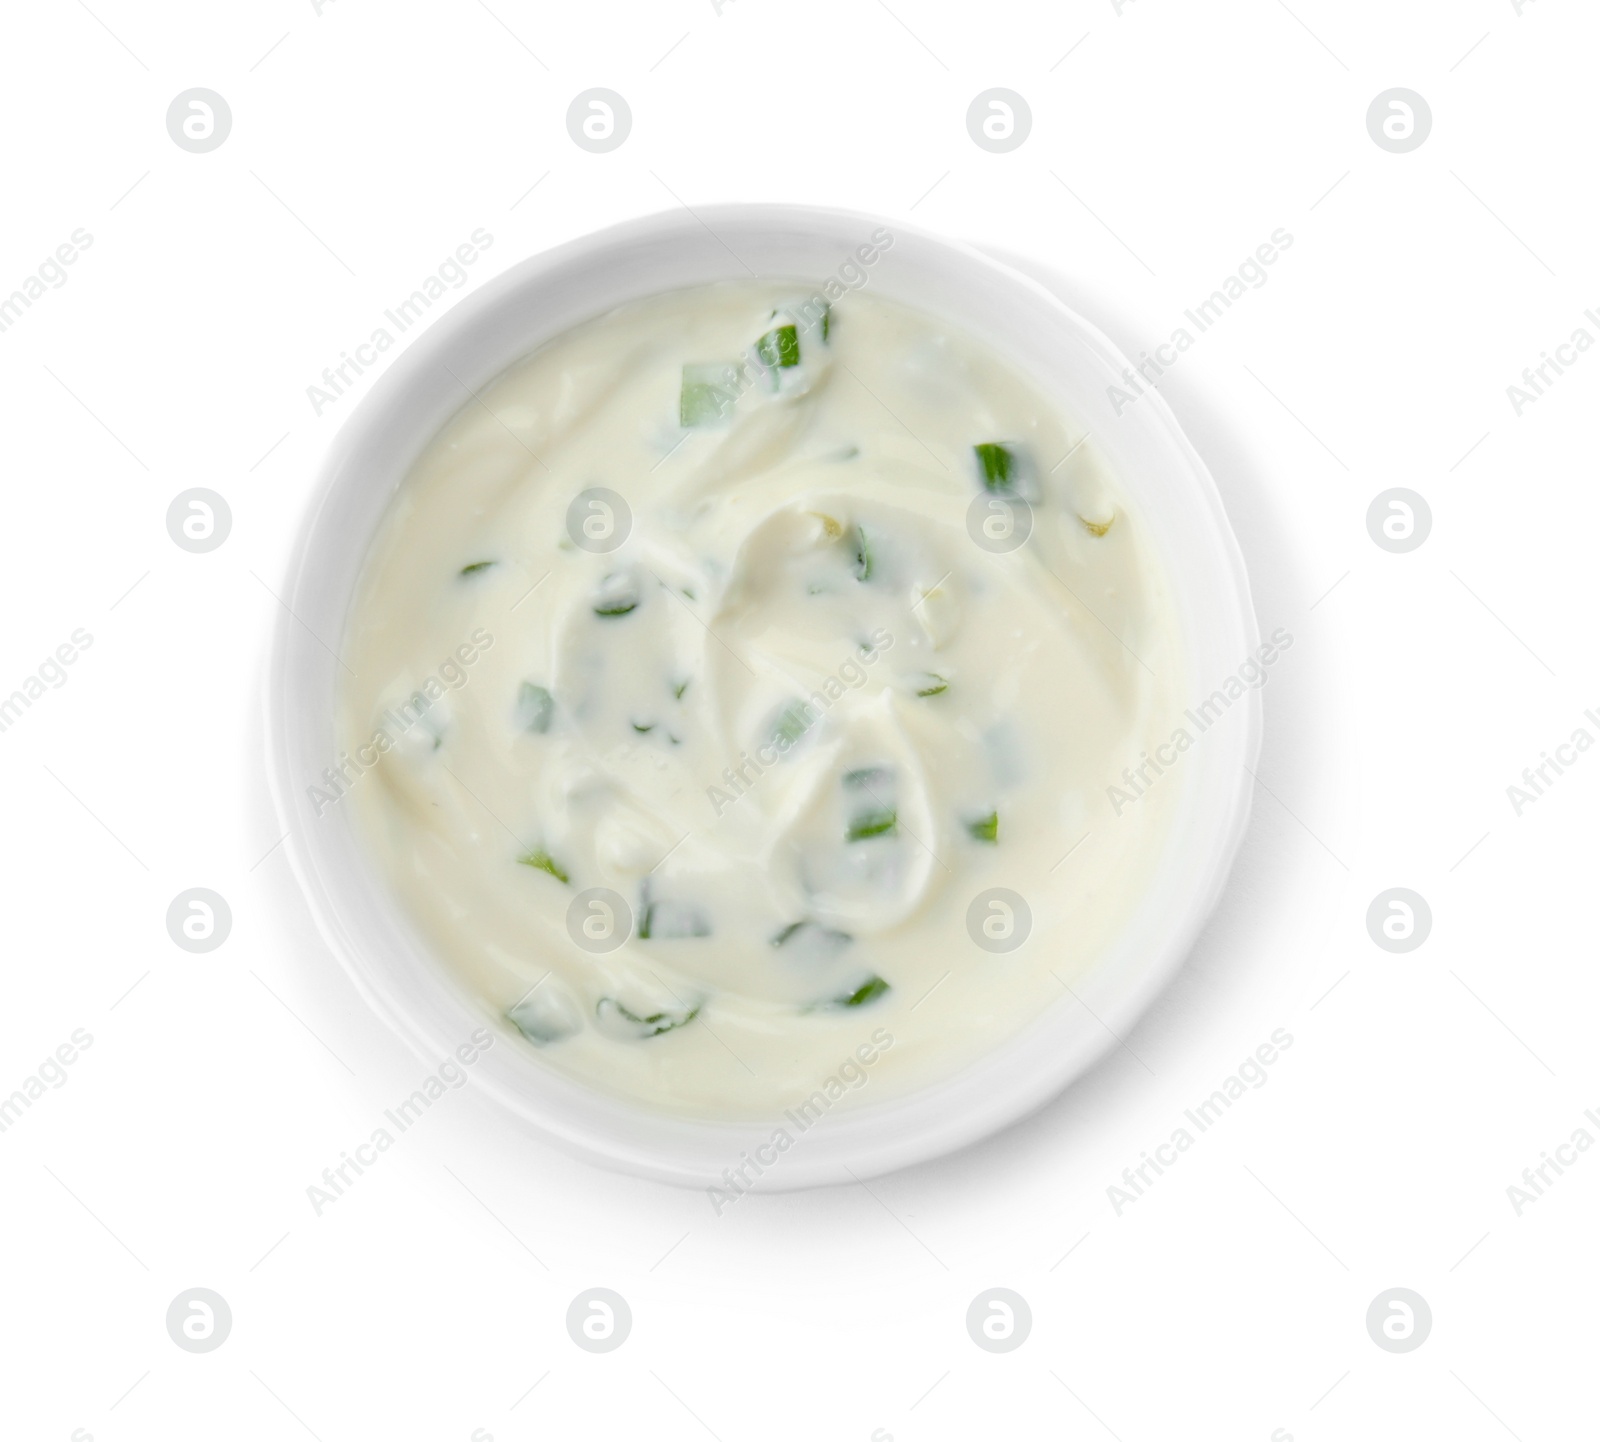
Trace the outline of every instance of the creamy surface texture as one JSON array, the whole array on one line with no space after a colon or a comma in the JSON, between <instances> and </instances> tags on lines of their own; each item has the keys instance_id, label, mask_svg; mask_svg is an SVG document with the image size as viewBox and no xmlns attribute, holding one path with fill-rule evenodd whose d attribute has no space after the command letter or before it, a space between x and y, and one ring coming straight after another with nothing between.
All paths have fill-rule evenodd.
<instances>
[{"instance_id":1,"label":"creamy surface texture","mask_svg":"<svg viewBox=\"0 0 1600 1442\"><path fill-rule=\"evenodd\" d=\"M1106 789L1170 732L1180 666L1166 586L1138 524L1081 430L986 345L929 317L861 291L825 307L806 284L749 281L674 292L629 305L568 332L495 380L434 438L400 489L367 561L345 642L336 795L424 936L512 1033L550 1068L650 1107L709 1117L773 1116L825 1087L831 1103L879 1100L952 1074L1061 1000L1123 924L1147 884L1180 782L1158 785L1115 816Z\"/></svg>"}]
</instances>

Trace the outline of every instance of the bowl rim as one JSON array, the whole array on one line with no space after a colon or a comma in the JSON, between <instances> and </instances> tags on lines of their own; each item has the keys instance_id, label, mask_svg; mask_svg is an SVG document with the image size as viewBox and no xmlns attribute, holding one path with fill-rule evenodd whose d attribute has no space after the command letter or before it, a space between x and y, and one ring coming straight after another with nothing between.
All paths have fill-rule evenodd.
<instances>
[{"instance_id":1,"label":"bowl rim","mask_svg":"<svg viewBox=\"0 0 1600 1442\"><path fill-rule=\"evenodd\" d=\"M881 229L988 284L1006 289L1070 332L1113 376L1131 372L1131 363L1114 343L1045 284L973 245L897 219L833 207L779 203L731 203L656 212L617 223L525 257L472 291L419 333L356 403L327 447L286 564L265 692L268 783L290 866L320 934L363 999L420 1060L433 1067L461 1041L465 999L444 963L427 956L439 992L431 999L407 992L390 949L410 928L392 895L387 902L392 929L383 941L372 907L382 885L352 875L348 841L335 846L300 805L310 668L319 664L305 610L320 615L317 591L331 582L318 572L340 501L376 484L366 470L375 465L384 480L380 520L411 463L382 462L383 447L415 425L402 420L451 357L459 360L511 302L560 283L574 268L598 270L607 258L704 235L793 232L857 238ZM519 1047L491 1048L467 1072L472 1082L549 1143L613 1169L711 1191L731 1198L749 1190L784 1190L861 1179L953 1152L1013 1125L1051 1101L1113 1049L1179 970L1218 901L1249 822L1263 721L1259 689L1249 689L1205 763L1206 855L1193 857L1179 913L1165 917L1146 957L1105 991L1106 966L1085 979L1099 1027L1062 1030L1063 1003L1052 1004L1022 1030L940 1081L844 1112L779 1167L749 1160L772 1137L775 1121L707 1121L647 1112L560 1077ZM1213 478L1158 391L1147 388L1135 423L1169 453L1196 525L1219 588L1212 607L1232 623L1230 654L1249 658L1260 642L1244 559ZM344 588L352 596L374 532L360 543ZM578 321L568 319L522 349L526 355ZM1185 775L1183 807L1194 807L1200 776ZM595 316L632 297L623 294L588 311ZM323 760L336 754L330 714ZM441 421L425 427L416 448L438 431ZM985 334L1003 357L1012 348ZM515 362L501 360L485 380ZM336 633L344 638L348 604ZM664 292L695 281L659 285Z\"/></svg>"}]
</instances>

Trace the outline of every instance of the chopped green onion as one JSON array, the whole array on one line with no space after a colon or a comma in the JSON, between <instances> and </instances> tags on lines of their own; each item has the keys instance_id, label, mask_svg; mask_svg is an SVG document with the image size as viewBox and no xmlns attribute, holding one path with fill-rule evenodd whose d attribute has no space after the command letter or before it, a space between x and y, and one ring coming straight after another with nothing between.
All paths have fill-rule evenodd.
<instances>
[{"instance_id":1,"label":"chopped green onion","mask_svg":"<svg viewBox=\"0 0 1600 1442\"><path fill-rule=\"evenodd\" d=\"M672 691L675 698L681 700L687 689L690 683L689 678L672 685Z\"/></svg>"},{"instance_id":2,"label":"chopped green onion","mask_svg":"<svg viewBox=\"0 0 1600 1442\"><path fill-rule=\"evenodd\" d=\"M948 690L948 680L940 675L931 673L924 673L924 678L916 690L916 696L923 698L939 695Z\"/></svg>"},{"instance_id":3,"label":"chopped green onion","mask_svg":"<svg viewBox=\"0 0 1600 1442\"><path fill-rule=\"evenodd\" d=\"M855 529L855 572L857 579L864 582L871 579L874 567L874 556L868 534L863 526L857 525Z\"/></svg>"},{"instance_id":4,"label":"chopped green onion","mask_svg":"<svg viewBox=\"0 0 1600 1442\"><path fill-rule=\"evenodd\" d=\"M604 1016L608 1007L625 1021L638 1028L641 1038L653 1037L687 1025L699 1014L701 1007L697 1005L683 1012L660 1011L646 1014L635 1013L614 998L603 996L596 1005L597 1015Z\"/></svg>"},{"instance_id":5,"label":"chopped green onion","mask_svg":"<svg viewBox=\"0 0 1600 1442\"><path fill-rule=\"evenodd\" d=\"M697 427L715 424L725 418L736 403L740 390L739 366L732 363L708 363L683 365L680 398L680 423L685 427Z\"/></svg>"},{"instance_id":6,"label":"chopped green onion","mask_svg":"<svg viewBox=\"0 0 1600 1442\"><path fill-rule=\"evenodd\" d=\"M997 811L991 811L989 815L966 822L966 828L971 836L980 841L997 844L998 834L998 818Z\"/></svg>"},{"instance_id":7,"label":"chopped green onion","mask_svg":"<svg viewBox=\"0 0 1600 1442\"><path fill-rule=\"evenodd\" d=\"M491 560L483 560L468 564L461 568L460 575L464 577L478 573L493 567L496 563Z\"/></svg>"},{"instance_id":8,"label":"chopped green onion","mask_svg":"<svg viewBox=\"0 0 1600 1442\"><path fill-rule=\"evenodd\" d=\"M890 989L889 983L879 976L873 975L853 991L835 998L830 1004L839 1008L850 1008L862 1006L876 1000Z\"/></svg>"},{"instance_id":9,"label":"chopped green onion","mask_svg":"<svg viewBox=\"0 0 1600 1442\"><path fill-rule=\"evenodd\" d=\"M617 573L606 578L602 583L593 609L595 614L603 618L615 618L629 614L638 607L640 600L637 584L627 573Z\"/></svg>"},{"instance_id":10,"label":"chopped green onion","mask_svg":"<svg viewBox=\"0 0 1600 1442\"><path fill-rule=\"evenodd\" d=\"M1091 534L1098 537L1103 536L1108 532L1116 516L1101 523L1093 522L1079 514L1078 518L1086 530Z\"/></svg>"},{"instance_id":11,"label":"chopped green onion","mask_svg":"<svg viewBox=\"0 0 1600 1442\"><path fill-rule=\"evenodd\" d=\"M806 711L811 709L803 702L797 700L791 702L785 707L776 720L772 734L772 744L776 745L783 741L793 746L806 732L811 723L806 716Z\"/></svg>"},{"instance_id":12,"label":"chopped green onion","mask_svg":"<svg viewBox=\"0 0 1600 1442\"><path fill-rule=\"evenodd\" d=\"M784 927L769 940L773 948L782 948L803 933L813 933L824 949L834 951L841 949L854 939L849 933L824 927L812 921L802 920L791 923Z\"/></svg>"},{"instance_id":13,"label":"chopped green onion","mask_svg":"<svg viewBox=\"0 0 1600 1442\"><path fill-rule=\"evenodd\" d=\"M431 750L439 750L442 745L442 734L445 724L443 711L436 715L431 714L434 703L424 692L416 691L400 708L400 716L404 718L403 731L408 731L413 726L419 726L421 733L431 737L432 743ZM411 714L407 719L406 714L408 707Z\"/></svg>"},{"instance_id":14,"label":"chopped green onion","mask_svg":"<svg viewBox=\"0 0 1600 1442\"><path fill-rule=\"evenodd\" d=\"M699 908L686 903L669 901L651 901L643 908L638 931L640 940L657 939L680 939L712 935L710 922Z\"/></svg>"},{"instance_id":15,"label":"chopped green onion","mask_svg":"<svg viewBox=\"0 0 1600 1442\"><path fill-rule=\"evenodd\" d=\"M845 790L864 792L878 805L854 812L847 829L845 841L854 842L885 835L896 835L898 830L898 815L892 800L896 774L890 766L870 766L847 771L841 778Z\"/></svg>"},{"instance_id":16,"label":"chopped green onion","mask_svg":"<svg viewBox=\"0 0 1600 1442\"><path fill-rule=\"evenodd\" d=\"M581 1019L574 1015L562 1015L573 1011L571 1004L548 1000L531 994L507 1009L505 1016L527 1040L541 1046L565 1039L581 1029Z\"/></svg>"},{"instance_id":17,"label":"chopped green onion","mask_svg":"<svg viewBox=\"0 0 1600 1442\"><path fill-rule=\"evenodd\" d=\"M564 884L570 884L570 878L566 870L545 850L538 848L517 858L519 863L547 873Z\"/></svg>"},{"instance_id":18,"label":"chopped green onion","mask_svg":"<svg viewBox=\"0 0 1600 1442\"><path fill-rule=\"evenodd\" d=\"M554 701L548 688L529 682L523 682L519 689L515 713L515 722L519 729L532 733L543 734L549 731L553 717Z\"/></svg>"},{"instance_id":19,"label":"chopped green onion","mask_svg":"<svg viewBox=\"0 0 1600 1442\"><path fill-rule=\"evenodd\" d=\"M1015 459L1011 450L1003 444L990 442L976 444L973 448L980 465L982 481L986 489L993 491L1009 490L1012 485Z\"/></svg>"},{"instance_id":20,"label":"chopped green onion","mask_svg":"<svg viewBox=\"0 0 1600 1442\"><path fill-rule=\"evenodd\" d=\"M851 821L846 834L846 842L854 842L897 833L897 811L892 808L880 808L861 813Z\"/></svg>"},{"instance_id":21,"label":"chopped green onion","mask_svg":"<svg viewBox=\"0 0 1600 1442\"><path fill-rule=\"evenodd\" d=\"M756 343L756 352L763 365L771 369L792 368L800 363L800 349L796 324L791 324L777 327L761 336Z\"/></svg>"},{"instance_id":22,"label":"chopped green onion","mask_svg":"<svg viewBox=\"0 0 1600 1442\"><path fill-rule=\"evenodd\" d=\"M825 343L829 341L831 332L831 305L825 303L823 309L820 322L821 336Z\"/></svg>"},{"instance_id":23,"label":"chopped green onion","mask_svg":"<svg viewBox=\"0 0 1600 1442\"><path fill-rule=\"evenodd\" d=\"M630 721L630 725L635 732L641 734L647 734L654 730L656 723L641 724L635 721Z\"/></svg>"}]
</instances>

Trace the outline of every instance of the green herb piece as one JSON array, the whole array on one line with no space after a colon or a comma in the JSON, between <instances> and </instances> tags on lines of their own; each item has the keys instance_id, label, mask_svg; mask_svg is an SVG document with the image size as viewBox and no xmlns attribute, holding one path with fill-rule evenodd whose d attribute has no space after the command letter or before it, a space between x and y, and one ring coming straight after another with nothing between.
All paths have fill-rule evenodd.
<instances>
[{"instance_id":1,"label":"green herb piece","mask_svg":"<svg viewBox=\"0 0 1600 1442\"><path fill-rule=\"evenodd\" d=\"M468 564L461 568L460 576L464 577L481 572L493 567L497 563L491 560L483 560Z\"/></svg>"},{"instance_id":2,"label":"green herb piece","mask_svg":"<svg viewBox=\"0 0 1600 1442\"><path fill-rule=\"evenodd\" d=\"M948 688L949 683L946 678L930 672L924 674L924 680L917 686L916 695L923 698L935 696L944 693Z\"/></svg>"},{"instance_id":3,"label":"green herb piece","mask_svg":"<svg viewBox=\"0 0 1600 1442\"><path fill-rule=\"evenodd\" d=\"M654 730L656 723L641 724L635 721L630 721L630 725L635 732L641 734L647 734Z\"/></svg>"},{"instance_id":4,"label":"green herb piece","mask_svg":"<svg viewBox=\"0 0 1600 1442\"><path fill-rule=\"evenodd\" d=\"M523 682L519 689L514 716L516 726L523 731L540 734L548 733L552 722L554 706L553 696L547 688L530 682Z\"/></svg>"},{"instance_id":5,"label":"green herb piece","mask_svg":"<svg viewBox=\"0 0 1600 1442\"><path fill-rule=\"evenodd\" d=\"M700 1004L683 1012L660 1011L647 1014L635 1013L614 998L604 997L596 1004L597 1015L604 1016L608 1007L625 1021L638 1028L641 1038L653 1037L684 1026L696 1018L701 1009Z\"/></svg>"},{"instance_id":6,"label":"green herb piece","mask_svg":"<svg viewBox=\"0 0 1600 1442\"><path fill-rule=\"evenodd\" d=\"M429 715L435 703L422 692L413 693L409 700L400 707L400 716L403 721L402 731L408 731L413 725L420 726L423 733L431 737L432 741L431 751L441 749L444 723L442 711L438 716ZM411 714L407 716L408 707Z\"/></svg>"},{"instance_id":7,"label":"green herb piece","mask_svg":"<svg viewBox=\"0 0 1600 1442\"><path fill-rule=\"evenodd\" d=\"M641 940L698 938L713 934L710 922L699 908L686 903L670 901L648 901L641 909L638 935Z\"/></svg>"},{"instance_id":8,"label":"green herb piece","mask_svg":"<svg viewBox=\"0 0 1600 1442\"><path fill-rule=\"evenodd\" d=\"M675 699L681 700L687 689L690 683L689 678L672 685L672 691Z\"/></svg>"},{"instance_id":9,"label":"green herb piece","mask_svg":"<svg viewBox=\"0 0 1600 1442\"><path fill-rule=\"evenodd\" d=\"M788 924L770 939L770 943L775 949L784 947L797 938L807 939L813 933L822 950L838 951L855 939L849 933L821 926L809 920L801 920Z\"/></svg>"},{"instance_id":10,"label":"green herb piece","mask_svg":"<svg viewBox=\"0 0 1600 1442\"><path fill-rule=\"evenodd\" d=\"M897 834L897 811L892 808L880 808L861 813L852 819L846 834L846 842L854 842L874 838L880 836Z\"/></svg>"},{"instance_id":11,"label":"green herb piece","mask_svg":"<svg viewBox=\"0 0 1600 1442\"><path fill-rule=\"evenodd\" d=\"M1099 537L1104 536L1109 530L1116 516L1102 523L1093 522L1082 516L1078 515L1080 522L1090 534Z\"/></svg>"},{"instance_id":12,"label":"green herb piece","mask_svg":"<svg viewBox=\"0 0 1600 1442\"><path fill-rule=\"evenodd\" d=\"M979 462L983 484L988 491L1008 490L1012 487L1015 458L1011 450L1003 444L991 442L975 444L973 448Z\"/></svg>"},{"instance_id":13,"label":"green herb piece","mask_svg":"<svg viewBox=\"0 0 1600 1442\"><path fill-rule=\"evenodd\" d=\"M531 994L507 1009L505 1016L528 1041L541 1046L565 1039L581 1029L582 1023L569 1002L545 999Z\"/></svg>"},{"instance_id":14,"label":"green herb piece","mask_svg":"<svg viewBox=\"0 0 1600 1442\"><path fill-rule=\"evenodd\" d=\"M874 567L874 555L868 534L862 526L857 525L855 529L855 572L857 579L864 582L871 579Z\"/></svg>"},{"instance_id":15,"label":"green herb piece","mask_svg":"<svg viewBox=\"0 0 1600 1442\"><path fill-rule=\"evenodd\" d=\"M756 344L756 352L763 365L771 369L793 368L800 363L800 349L796 324L788 324L777 327L761 336Z\"/></svg>"},{"instance_id":16,"label":"green herb piece","mask_svg":"<svg viewBox=\"0 0 1600 1442\"><path fill-rule=\"evenodd\" d=\"M991 811L987 816L967 821L966 828L971 836L976 840L989 843L997 843L998 835L998 818L997 811Z\"/></svg>"},{"instance_id":17,"label":"green herb piece","mask_svg":"<svg viewBox=\"0 0 1600 1442\"><path fill-rule=\"evenodd\" d=\"M889 787L893 784L894 774L890 768L882 766L872 766L853 769L844 773L841 779L844 786L851 789L864 789L872 791Z\"/></svg>"},{"instance_id":18,"label":"green herb piece","mask_svg":"<svg viewBox=\"0 0 1600 1442\"><path fill-rule=\"evenodd\" d=\"M564 884L570 884L570 877L564 868L545 850L538 848L517 858L519 863L547 873Z\"/></svg>"},{"instance_id":19,"label":"green herb piece","mask_svg":"<svg viewBox=\"0 0 1600 1442\"><path fill-rule=\"evenodd\" d=\"M732 410L739 396L739 367L733 363L684 364L680 395L680 423L686 428L714 425L724 419Z\"/></svg>"},{"instance_id":20,"label":"green herb piece","mask_svg":"<svg viewBox=\"0 0 1600 1442\"><path fill-rule=\"evenodd\" d=\"M873 975L853 991L835 998L829 1005L840 1008L854 1008L870 1003L885 994L891 987L881 976Z\"/></svg>"},{"instance_id":21,"label":"green herb piece","mask_svg":"<svg viewBox=\"0 0 1600 1442\"><path fill-rule=\"evenodd\" d=\"M831 304L825 303L823 309L820 320L821 336L824 342L829 341L831 332Z\"/></svg>"},{"instance_id":22,"label":"green herb piece","mask_svg":"<svg viewBox=\"0 0 1600 1442\"><path fill-rule=\"evenodd\" d=\"M596 615L603 618L615 618L627 615L639 607L640 599L637 585L632 577L624 573L618 573L608 577L602 582L593 609Z\"/></svg>"},{"instance_id":23,"label":"green herb piece","mask_svg":"<svg viewBox=\"0 0 1600 1442\"><path fill-rule=\"evenodd\" d=\"M786 750L800 739L809 728L811 721L807 719L806 713L810 708L803 702L796 700L787 705L776 720L772 734L772 744L787 743L782 749Z\"/></svg>"}]
</instances>

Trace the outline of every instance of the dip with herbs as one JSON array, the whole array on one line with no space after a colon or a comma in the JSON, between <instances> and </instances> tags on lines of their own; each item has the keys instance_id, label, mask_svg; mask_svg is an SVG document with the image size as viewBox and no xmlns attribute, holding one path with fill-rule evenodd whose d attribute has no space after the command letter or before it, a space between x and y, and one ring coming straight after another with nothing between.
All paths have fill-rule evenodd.
<instances>
[{"instance_id":1,"label":"dip with herbs","mask_svg":"<svg viewBox=\"0 0 1600 1442\"><path fill-rule=\"evenodd\" d=\"M750 281L673 292L623 307L558 337L468 401L415 462L372 548L348 626L340 723L349 809L394 891L424 937L517 1041L566 1076L651 1107L707 1117L765 1116L801 1102L862 1048L875 1055L852 1096L882 1098L946 1077L1058 1003L1116 933L1147 884L1178 783L1113 814L1106 789L1169 731L1178 663L1163 577L1093 443L1033 385L971 335L863 291L829 304L804 284Z\"/></svg>"}]
</instances>

